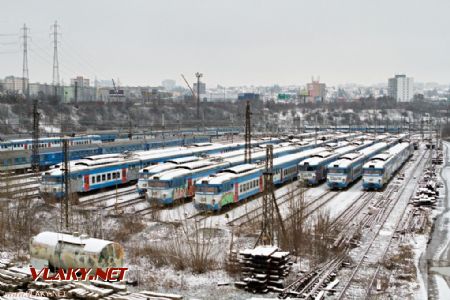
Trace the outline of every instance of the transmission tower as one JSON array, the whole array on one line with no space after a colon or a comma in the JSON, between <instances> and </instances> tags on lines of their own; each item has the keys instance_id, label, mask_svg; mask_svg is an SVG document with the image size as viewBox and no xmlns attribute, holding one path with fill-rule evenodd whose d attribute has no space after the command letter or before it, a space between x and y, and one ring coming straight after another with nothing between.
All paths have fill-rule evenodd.
<instances>
[{"instance_id":1,"label":"transmission tower","mask_svg":"<svg viewBox=\"0 0 450 300\"><path fill-rule=\"evenodd\" d=\"M33 172L38 173L40 169L40 164L39 143L39 124L40 114L38 111L38 101L36 98L33 103L33 123L32 144L31 166Z\"/></svg>"},{"instance_id":2,"label":"transmission tower","mask_svg":"<svg viewBox=\"0 0 450 300\"><path fill-rule=\"evenodd\" d=\"M57 97L58 93L58 89L60 82L59 70L58 51L58 25L56 20L53 26L52 24L53 32L50 34L53 35L53 48L54 46L53 55L53 79L52 83L54 88L54 96Z\"/></svg>"},{"instance_id":3,"label":"transmission tower","mask_svg":"<svg viewBox=\"0 0 450 300\"><path fill-rule=\"evenodd\" d=\"M250 103L248 100L246 105L245 122L245 153L244 157L245 159L245 163L251 163L251 118Z\"/></svg>"},{"instance_id":4,"label":"transmission tower","mask_svg":"<svg viewBox=\"0 0 450 300\"><path fill-rule=\"evenodd\" d=\"M69 214L70 192L70 176L69 155L69 143L67 138L63 138L63 156L64 162L63 160L64 170L63 168L64 174L64 217L61 219L64 219L64 226L67 231L69 228Z\"/></svg>"},{"instance_id":5,"label":"transmission tower","mask_svg":"<svg viewBox=\"0 0 450 300\"><path fill-rule=\"evenodd\" d=\"M261 227L261 232L256 242L255 247L259 244L266 245L274 245L275 241L275 225L277 220L280 230L285 241L286 239L286 232L279 208L276 200L274 192L275 190L273 182L273 145L268 145L266 149L266 164L264 174L263 172L264 178L263 205L263 211ZM275 212L277 219L275 221ZM278 241L279 244L279 238Z\"/></svg>"},{"instance_id":6,"label":"transmission tower","mask_svg":"<svg viewBox=\"0 0 450 300\"><path fill-rule=\"evenodd\" d=\"M200 120L200 78L204 75L198 72L194 74L197 78L197 120Z\"/></svg>"},{"instance_id":7,"label":"transmission tower","mask_svg":"<svg viewBox=\"0 0 450 300\"><path fill-rule=\"evenodd\" d=\"M21 29L22 30L23 50L23 63L22 84L22 92L24 96L27 99L29 99L29 88L28 83L29 79L28 64L28 46L27 48L28 42L28 37L29 27L28 29L25 23Z\"/></svg>"}]
</instances>

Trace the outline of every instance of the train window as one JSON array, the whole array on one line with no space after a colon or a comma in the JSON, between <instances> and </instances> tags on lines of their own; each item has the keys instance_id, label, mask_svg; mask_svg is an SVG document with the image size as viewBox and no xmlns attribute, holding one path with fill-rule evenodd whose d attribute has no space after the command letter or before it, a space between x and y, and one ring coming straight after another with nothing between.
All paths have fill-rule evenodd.
<instances>
[{"instance_id":1,"label":"train window","mask_svg":"<svg viewBox=\"0 0 450 300\"><path fill-rule=\"evenodd\" d=\"M116 179L116 173L112 173L113 179Z\"/></svg>"},{"instance_id":2,"label":"train window","mask_svg":"<svg viewBox=\"0 0 450 300\"><path fill-rule=\"evenodd\" d=\"M104 174L102 174L102 181L105 181L106 179L106 175Z\"/></svg>"},{"instance_id":3,"label":"train window","mask_svg":"<svg viewBox=\"0 0 450 300\"><path fill-rule=\"evenodd\" d=\"M107 180L111 180L111 173L108 173L107 176Z\"/></svg>"},{"instance_id":4,"label":"train window","mask_svg":"<svg viewBox=\"0 0 450 300\"><path fill-rule=\"evenodd\" d=\"M91 179L91 184L95 184L96 180L95 181L95 177L94 175Z\"/></svg>"},{"instance_id":5,"label":"train window","mask_svg":"<svg viewBox=\"0 0 450 300\"><path fill-rule=\"evenodd\" d=\"M117 174L117 178L120 178L120 173L119 172L115 173Z\"/></svg>"},{"instance_id":6,"label":"train window","mask_svg":"<svg viewBox=\"0 0 450 300\"><path fill-rule=\"evenodd\" d=\"M97 175L96 179L98 183L101 181L101 176L99 175Z\"/></svg>"}]
</instances>

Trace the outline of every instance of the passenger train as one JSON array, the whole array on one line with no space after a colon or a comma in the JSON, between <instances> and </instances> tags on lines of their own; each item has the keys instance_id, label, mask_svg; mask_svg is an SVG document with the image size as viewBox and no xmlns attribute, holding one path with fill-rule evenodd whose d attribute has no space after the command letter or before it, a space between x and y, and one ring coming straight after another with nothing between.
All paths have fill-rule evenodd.
<instances>
[{"instance_id":1,"label":"passenger train","mask_svg":"<svg viewBox=\"0 0 450 300\"><path fill-rule=\"evenodd\" d=\"M338 159L328 165L327 183L330 188L335 189L342 189L347 187L362 176L362 172L363 164L369 160L372 157L388 148L393 142L380 142L360 150L344 154Z\"/></svg>"},{"instance_id":2,"label":"passenger train","mask_svg":"<svg viewBox=\"0 0 450 300\"><path fill-rule=\"evenodd\" d=\"M357 151L368 146L372 145L374 142L370 140L364 141L355 141L349 144L348 146L335 149L328 150L318 153L307 159L299 163L299 177L301 180L309 185L316 185L326 180L328 171L327 166L332 162L337 159L341 156L345 154L353 151Z\"/></svg>"},{"instance_id":3,"label":"passenger train","mask_svg":"<svg viewBox=\"0 0 450 300\"><path fill-rule=\"evenodd\" d=\"M402 142L390 148L383 152L372 157L363 167L363 188L367 190L373 189L374 190L380 190L387 184L394 174L408 159L412 155L414 150L412 144L407 142Z\"/></svg>"},{"instance_id":4,"label":"passenger train","mask_svg":"<svg viewBox=\"0 0 450 300\"><path fill-rule=\"evenodd\" d=\"M8 151L25 150L32 149L33 139L13 139L15 140L4 141L0 142L0 151ZM101 143L101 137L98 135L87 135L83 136L79 136L71 137L64 138L68 140L70 146L83 145L88 145L94 143ZM58 148L62 147L63 142L63 138L59 137L47 137L45 138L40 138L38 141L38 146L40 149L47 148Z\"/></svg>"},{"instance_id":5,"label":"passenger train","mask_svg":"<svg viewBox=\"0 0 450 300\"><path fill-rule=\"evenodd\" d=\"M212 174L223 169L239 165L245 162L243 154L235 157L227 158L222 158L214 163L219 167L215 168L209 166L205 169L201 168L192 168L189 164L176 166L172 165L159 168L152 169L154 173L160 170L164 170L163 172L151 175L147 174L150 169L142 170L142 178L138 184L138 191L142 192L146 189L145 196L151 202L156 202L160 204L170 204L177 200L192 197L194 194L193 186L196 179ZM275 148L273 152L274 157L278 157L298 152L320 146L325 146L329 141L303 141L297 146L285 146L281 145ZM252 162L255 163L266 159L266 151L261 151L252 154ZM348 135L336 138L333 141L339 140L339 145L346 145L347 141L340 141ZM180 169L186 169L181 172Z\"/></svg>"},{"instance_id":6,"label":"passenger train","mask_svg":"<svg viewBox=\"0 0 450 300\"><path fill-rule=\"evenodd\" d=\"M242 201L261 192L263 188L263 177L264 165L245 164L222 170L222 171L203 178L198 179L195 183L195 187L196 191L194 201L195 207L200 210L217 211L221 210L224 206ZM317 147L297 153L273 159L273 183L279 185L294 180L298 175L298 165L300 161L318 153L329 150L329 147Z\"/></svg>"},{"instance_id":7,"label":"passenger train","mask_svg":"<svg viewBox=\"0 0 450 300\"><path fill-rule=\"evenodd\" d=\"M75 160L80 159L87 156L116 153L121 153L127 151L132 151L149 150L168 147L181 146L205 142L209 142L209 138L204 136L192 136L188 137L160 140L139 140L119 141L104 143L99 142L88 144L74 144L69 147L69 160ZM23 171L31 167L31 149L27 145L27 150L0 151L0 171ZM52 147L48 148L40 148L40 165L43 170L50 166L58 164L63 161L63 156L61 147Z\"/></svg>"},{"instance_id":8,"label":"passenger train","mask_svg":"<svg viewBox=\"0 0 450 300\"><path fill-rule=\"evenodd\" d=\"M86 192L126 183L137 180L139 170L150 165L164 162L172 159L189 156L198 156L213 153L231 151L243 146L235 142L234 144L202 144L192 147L177 147L147 151L143 151L119 154L107 154L90 156L83 159L70 162L70 190L74 193ZM45 197L59 197L63 195L63 173L61 169L58 167L43 173L40 188L41 194Z\"/></svg>"}]
</instances>

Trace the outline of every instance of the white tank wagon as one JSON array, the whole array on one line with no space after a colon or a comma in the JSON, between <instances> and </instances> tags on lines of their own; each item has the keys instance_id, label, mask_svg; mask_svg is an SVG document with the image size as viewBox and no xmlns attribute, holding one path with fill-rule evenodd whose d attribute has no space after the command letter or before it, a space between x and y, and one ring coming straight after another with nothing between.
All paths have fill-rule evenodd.
<instances>
[{"instance_id":1,"label":"white tank wagon","mask_svg":"<svg viewBox=\"0 0 450 300\"><path fill-rule=\"evenodd\" d=\"M59 268L67 270L69 268L90 268L94 273L97 268L122 267L124 263L124 249L120 244L111 241L93 238L83 235L73 234L73 235L54 232L42 232L31 239L30 246L31 266L37 269L48 267L53 271Z\"/></svg>"}]
</instances>

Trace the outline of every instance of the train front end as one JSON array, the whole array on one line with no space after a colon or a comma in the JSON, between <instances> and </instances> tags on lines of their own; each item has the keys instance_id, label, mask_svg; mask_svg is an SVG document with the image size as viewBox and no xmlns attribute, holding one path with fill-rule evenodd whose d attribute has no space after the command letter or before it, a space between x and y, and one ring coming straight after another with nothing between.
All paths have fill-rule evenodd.
<instances>
[{"instance_id":1,"label":"train front end","mask_svg":"<svg viewBox=\"0 0 450 300\"><path fill-rule=\"evenodd\" d=\"M174 203L174 190L171 186L171 181L162 180L154 179L148 179L147 190L145 193L145 196L148 202L152 204L166 205Z\"/></svg>"},{"instance_id":2,"label":"train front end","mask_svg":"<svg viewBox=\"0 0 450 300\"><path fill-rule=\"evenodd\" d=\"M350 182L350 180L348 174L348 168L344 168L334 167L333 168L329 168L327 176L327 185L332 189L343 189L347 187Z\"/></svg>"},{"instance_id":3,"label":"train front end","mask_svg":"<svg viewBox=\"0 0 450 300\"><path fill-rule=\"evenodd\" d=\"M382 169L368 168L364 168L363 171L363 189L368 190L378 190L382 189L384 184L382 183L384 182L383 178L384 170Z\"/></svg>"},{"instance_id":4,"label":"train front end","mask_svg":"<svg viewBox=\"0 0 450 300\"><path fill-rule=\"evenodd\" d=\"M198 183L194 186L196 187L196 192L194 198L194 205L196 209L203 211L219 211L223 205L229 204L234 202L234 196L232 191L226 192L222 191L221 185L213 185L205 183Z\"/></svg>"},{"instance_id":5,"label":"train front end","mask_svg":"<svg viewBox=\"0 0 450 300\"><path fill-rule=\"evenodd\" d=\"M62 198L64 195L64 182L62 174L60 170L55 170L52 172L46 172L42 175L41 180L39 188L41 197L46 200L54 200Z\"/></svg>"}]
</instances>

